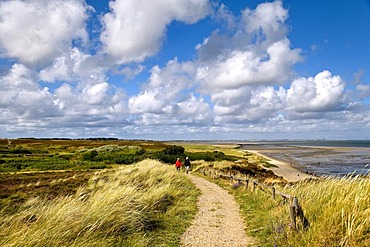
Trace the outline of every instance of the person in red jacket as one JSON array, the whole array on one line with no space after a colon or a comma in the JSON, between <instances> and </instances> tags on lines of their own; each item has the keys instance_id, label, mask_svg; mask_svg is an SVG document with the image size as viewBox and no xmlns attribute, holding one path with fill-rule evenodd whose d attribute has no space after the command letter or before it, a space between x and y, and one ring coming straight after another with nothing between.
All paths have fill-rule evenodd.
<instances>
[{"instance_id":1,"label":"person in red jacket","mask_svg":"<svg viewBox=\"0 0 370 247\"><path fill-rule=\"evenodd\" d=\"M180 171L182 165L180 160L178 157L175 164L177 171Z\"/></svg>"}]
</instances>

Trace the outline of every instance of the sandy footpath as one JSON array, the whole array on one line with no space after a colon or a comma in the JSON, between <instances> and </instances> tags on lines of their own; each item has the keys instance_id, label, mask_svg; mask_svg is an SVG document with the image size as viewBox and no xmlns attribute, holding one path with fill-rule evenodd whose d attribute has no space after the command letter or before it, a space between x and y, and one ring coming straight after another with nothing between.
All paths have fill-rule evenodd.
<instances>
[{"instance_id":1,"label":"sandy footpath","mask_svg":"<svg viewBox=\"0 0 370 247\"><path fill-rule=\"evenodd\" d=\"M294 182L302 180L309 178L315 178L314 176L307 174L304 172L295 167L291 164L290 163L278 160L272 158L262 154L258 151L247 150L243 150L250 152L268 159L269 163L276 165L278 167L265 168L265 169L273 171L276 175L280 176L287 180L289 182Z\"/></svg>"},{"instance_id":2,"label":"sandy footpath","mask_svg":"<svg viewBox=\"0 0 370 247\"><path fill-rule=\"evenodd\" d=\"M217 185L197 176L189 175L190 178L195 185L200 189L202 194L198 200L198 212L192 224L182 236L180 246L207 247L237 247L256 246L254 239L247 236L244 230L245 226L240 214L238 206L233 197L228 192Z\"/></svg>"}]
</instances>

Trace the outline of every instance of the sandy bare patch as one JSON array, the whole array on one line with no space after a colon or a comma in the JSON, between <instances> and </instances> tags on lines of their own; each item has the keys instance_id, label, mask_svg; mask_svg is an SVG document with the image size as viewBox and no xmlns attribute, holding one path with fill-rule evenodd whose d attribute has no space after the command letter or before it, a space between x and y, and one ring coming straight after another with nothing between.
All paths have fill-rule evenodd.
<instances>
[{"instance_id":1,"label":"sandy bare patch","mask_svg":"<svg viewBox=\"0 0 370 247\"><path fill-rule=\"evenodd\" d=\"M287 180L289 182L294 182L310 178L315 178L315 177L302 171L295 167L291 164L287 162L281 161L267 156L260 153L261 151L244 150L255 154L263 157L267 159L269 163L270 163L277 166L278 167L265 168L265 169L273 171L276 175L280 176Z\"/></svg>"}]
</instances>

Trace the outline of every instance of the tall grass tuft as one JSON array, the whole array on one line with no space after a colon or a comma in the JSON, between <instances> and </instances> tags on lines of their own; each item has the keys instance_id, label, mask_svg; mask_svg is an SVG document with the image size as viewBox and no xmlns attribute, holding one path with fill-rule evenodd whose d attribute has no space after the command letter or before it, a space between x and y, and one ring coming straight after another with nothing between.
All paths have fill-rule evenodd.
<instances>
[{"instance_id":1,"label":"tall grass tuft","mask_svg":"<svg viewBox=\"0 0 370 247\"><path fill-rule=\"evenodd\" d=\"M176 172L172 168L157 161L145 160L137 164L112 171L104 171L96 172L87 185L80 188L75 195L56 199L52 201L38 200L29 201L21 212L15 215L0 214L0 246L154 246L176 246L180 235L187 227L196 211L196 199L199 193L185 176Z\"/></svg>"},{"instance_id":2,"label":"tall grass tuft","mask_svg":"<svg viewBox=\"0 0 370 247\"><path fill-rule=\"evenodd\" d=\"M316 244L310 246L370 246L370 175L366 177L360 176L350 176L339 178L330 178L328 177L318 181L309 183L305 182L300 183L293 187L287 188L289 193L297 196L300 200L308 219L312 222L309 230L305 233L299 236L293 236L291 242L297 246L301 244Z\"/></svg>"},{"instance_id":3,"label":"tall grass tuft","mask_svg":"<svg viewBox=\"0 0 370 247\"><path fill-rule=\"evenodd\" d=\"M338 178L328 177L319 179L315 181L302 181L293 185L275 186L277 190L296 196L310 225L308 229L304 229L301 221L297 219L298 230L294 230L290 227L289 204L284 204L281 198L277 197L276 201L272 200L271 194L258 190L252 191L248 189L231 190L234 194L239 202L248 227L247 231L251 234L260 239L261 246L289 246L293 247L308 246L316 247L331 246L361 247L370 246L370 174L364 176L350 176Z\"/></svg>"}]
</instances>

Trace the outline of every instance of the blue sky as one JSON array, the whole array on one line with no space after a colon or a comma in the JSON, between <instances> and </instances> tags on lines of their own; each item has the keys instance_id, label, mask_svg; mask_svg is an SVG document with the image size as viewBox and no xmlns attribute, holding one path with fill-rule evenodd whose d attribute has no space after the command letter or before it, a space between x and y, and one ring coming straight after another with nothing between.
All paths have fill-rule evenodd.
<instances>
[{"instance_id":1,"label":"blue sky","mask_svg":"<svg viewBox=\"0 0 370 247\"><path fill-rule=\"evenodd\" d=\"M0 2L0 138L37 137L109 137L163 140L180 139L190 140L207 139L370 139L370 0L293 1L203 0L118 0L114 1L90 0L13 0Z\"/></svg>"}]
</instances>

